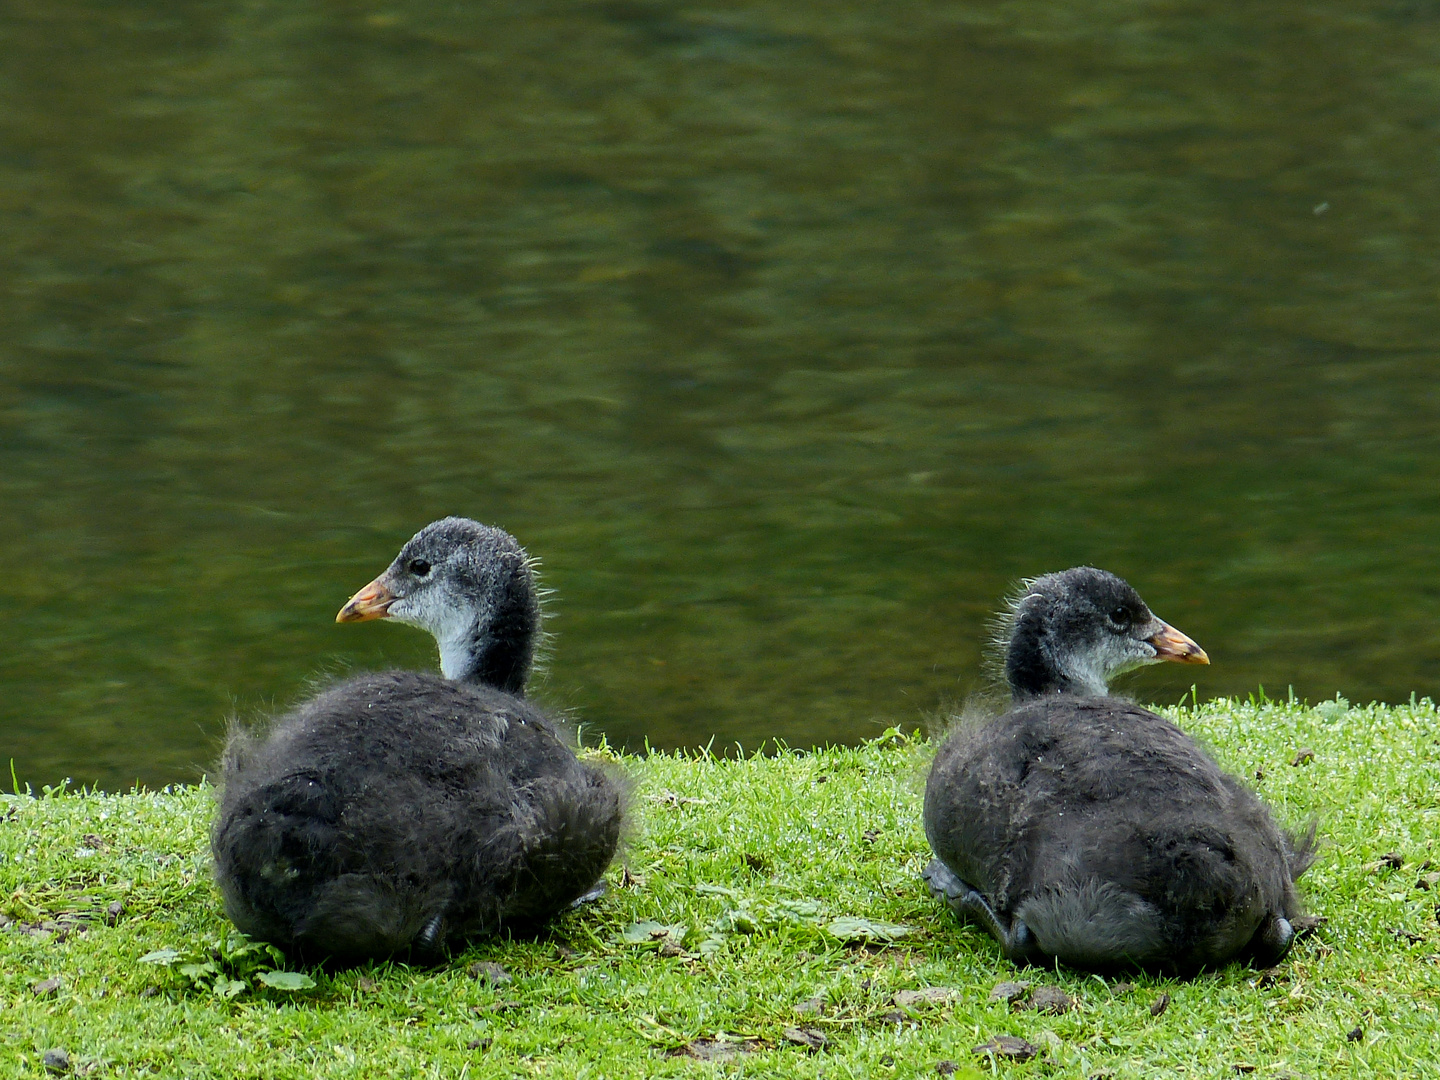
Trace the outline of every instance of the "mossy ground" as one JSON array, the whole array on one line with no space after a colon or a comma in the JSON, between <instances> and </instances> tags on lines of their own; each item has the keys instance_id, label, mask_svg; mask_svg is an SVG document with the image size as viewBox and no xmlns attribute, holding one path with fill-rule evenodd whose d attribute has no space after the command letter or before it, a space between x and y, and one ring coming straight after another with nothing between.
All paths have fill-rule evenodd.
<instances>
[{"instance_id":1,"label":"mossy ground","mask_svg":"<svg viewBox=\"0 0 1440 1080\"><path fill-rule=\"evenodd\" d=\"M63 1047L76 1074L108 1077L609 1077L672 1076L919 1077L953 1061L960 1076L993 1071L1046 1077L1432 1075L1440 1058L1440 881L1421 889L1440 826L1440 720L1433 706L1356 708L1220 701L1179 715L1228 767L1250 778L1286 822L1318 816L1327 845L1304 883L1312 911L1329 920L1269 978L1235 967L1183 983L1136 975L1130 987L1067 971L1016 972L976 930L961 926L925 894L918 875L928 853L919 822L920 791L932 744L892 734L867 746L733 760L662 755L621 759L634 780L635 833L606 897L560 919L543 940L482 943L438 970L385 965L314 976L316 987L295 994L254 986L229 1002L192 987L171 969L136 962L154 949L203 950L227 928L209 875L206 835L212 795L203 787L123 795L49 793L0 801L0 910L13 921L0 932L0 1075L42 1076L44 1051ZM1061 1016L1016 1010L988 999L997 982L1018 979L1065 989L1077 1006ZM888 947L846 945L825 928L844 915L905 924L914 933ZM1041 1052L1026 1063L995 1061L971 1050L997 1033L1024 1037ZM738 1052L712 1063L676 1053L716 1034ZM666 940L626 944L625 929L648 919L674 929ZM897 991L950 987L950 1000L896 1006ZM828 1042L818 1051L787 1040L786 1028L819 1030ZM470 972L480 960L501 964L511 978L497 984ZM117 899L125 906L112 926L102 914ZM84 924L65 917L75 910L102 913ZM1291 765L1302 748L1314 759ZM1162 993L1169 1009L1151 1014Z\"/></svg>"}]
</instances>

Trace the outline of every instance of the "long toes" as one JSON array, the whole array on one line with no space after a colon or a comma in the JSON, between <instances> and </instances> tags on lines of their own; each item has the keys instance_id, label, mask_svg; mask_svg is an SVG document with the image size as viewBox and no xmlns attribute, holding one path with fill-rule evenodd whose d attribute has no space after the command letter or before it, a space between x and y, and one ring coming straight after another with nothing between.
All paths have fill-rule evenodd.
<instances>
[{"instance_id":1,"label":"long toes","mask_svg":"<svg viewBox=\"0 0 1440 1080\"><path fill-rule=\"evenodd\" d=\"M606 881L602 878L588 890L572 901L569 906L573 908L577 908L584 904L597 900L605 895L608 887Z\"/></svg>"},{"instance_id":2,"label":"long toes","mask_svg":"<svg viewBox=\"0 0 1440 1080\"><path fill-rule=\"evenodd\" d=\"M964 882L939 859L931 861L922 872L922 876L934 897L952 905L966 894L975 891Z\"/></svg>"}]
</instances>

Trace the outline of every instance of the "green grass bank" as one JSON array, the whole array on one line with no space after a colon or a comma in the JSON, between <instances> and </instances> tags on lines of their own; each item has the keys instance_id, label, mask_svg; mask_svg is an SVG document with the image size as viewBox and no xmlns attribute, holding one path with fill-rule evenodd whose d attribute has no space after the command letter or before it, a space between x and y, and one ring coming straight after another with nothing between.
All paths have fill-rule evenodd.
<instances>
[{"instance_id":1,"label":"green grass bank","mask_svg":"<svg viewBox=\"0 0 1440 1080\"><path fill-rule=\"evenodd\" d=\"M619 759L633 778L634 833L605 898L561 919L543 940L483 943L438 970L381 965L331 974L312 969L313 987L288 991L263 984L256 953L215 963L213 948L228 932L210 876L206 835L212 794L205 786L119 795L51 792L0 801L0 1076L193 1077L622 1077L681 1076L908 1077L993 1074L1059 1077L1435 1075L1440 1063L1440 851L1440 719L1433 704L1367 708L1217 701L1177 717L1292 824L1317 815L1326 843L1304 886L1311 912L1328 920L1269 975L1235 967L1183 983L1136 975L1122 982L1062 971L1016 971L978 931L962 926L926 895L918 875L928 853L919 820L923 778L934 744L892 733L863 747L734 759L659 754ZM1022 1038L1036 1053L1025 1061L973 1052L999 1034ZM1043 987L1061 988L1073 1003L1062 1013L1022 1007ZM991 998L999 982L1029 981L1031 997L1013 1004Z\"/></svg>"}]
</instances>

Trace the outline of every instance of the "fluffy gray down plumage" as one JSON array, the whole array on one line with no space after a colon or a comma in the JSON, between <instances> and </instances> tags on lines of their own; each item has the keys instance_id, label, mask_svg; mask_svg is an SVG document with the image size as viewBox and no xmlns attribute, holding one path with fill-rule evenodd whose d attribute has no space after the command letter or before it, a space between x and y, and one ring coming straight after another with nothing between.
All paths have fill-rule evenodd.
<instances>
[{"instance_id":1,"label":"fluffy gray down plumage","mask_svg":"<svg viewBox=\"0 0 1440 1080\"><path fill-rule=\"evenodd\" d=\"M618 849L623 817L622 788L608 772L578 760L557 726L516 693L422 672L388 671L355 677L324 691L258 733L235 730L222 760L219 805L211 835L216 872L227 913L242 931L312 959L344 963L408 952L415 959L435 958L479 935L531 931L596 885ZM422 530L380 580L394 597L406 594L405 566L423 557L427 577L441 572L457 519L447 519L450 528ZM526 670L499 676L523 688L532 650L528 641L515 648L516 627L470 626L475 642L500 639ZM498 531L464 521L462 544L475 526L485 540ZM529 562L509 560L529 580ZM532 603L507 606L522 613L539 609Z\"/></svg>"},{"instance_id":2,"label":"fluffy gray down plumage","mask_svg":"<svg viewBox=\"0 0 1440 1080\"><path fill-rule=\"evenodd\" d=\"M1197 645L1152 616L1131 588L1113 575L1084 568L1033 581L1018 603L1027 617L1014 619L1007 666L1018 703L1003 715L960 722L937 755L925 789L925 832L938 859L925 873L933 891L998 937L1011 959L1103 970L1132 966L1186 974L1243 957L1271 964L1284 955L1292 938L1290 921L1303 910L1294 883L1314 859L1314 828L1297 837L1277 827L1265 806L1243 783L1223 772L1192 738L1171 722L1125 700L1076 692L1082 681L1065 671L1112 674L1115 669L1175 656L1204 657Z\"/></svg>"}]
</instances>

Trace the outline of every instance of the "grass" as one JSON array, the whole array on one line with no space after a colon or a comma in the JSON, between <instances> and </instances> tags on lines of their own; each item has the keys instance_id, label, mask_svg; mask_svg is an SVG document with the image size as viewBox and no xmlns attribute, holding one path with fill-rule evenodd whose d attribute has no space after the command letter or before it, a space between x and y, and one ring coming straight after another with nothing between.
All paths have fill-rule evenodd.
<instances>
[{"instance_id":1,"label":"grass","mask_svg":"<svg viewBox=\"0 0 1440 1080\"><path fill-rule=\"evenodd\" d=\"M1179 716L1231 769L1249 776L1285 821L1318 815L1327 844L1305 883L1311 910L1329 920L1269 978L1235 967L1184 983L1137 976L1127 986L1067 971L1016 972L977 931L961 926L925 894L917 876L928 854L919 823L920 791L932 744L893 733L865 746L735 760L663 755L622 759L634 779L635 835L604 899L563 917L543 940L482 943L438 970L381 965L332 974L313 969L313 989L273 990L252 977L232 1000L195 986L175 968L137 962L158 949L202 954L228 930L209 876L206 831L212 793L202 786L117 795L55 791L0 800L0 911L14 921L0 932L0 1076L44 1076L43 1052L63 1047L75 1074L108 1077L635 1077L668 1076L921 1077L953 1062L959 1077L993 1073L1043 1077L1430 1075L1440 1057L1440 880L1420 889L1440 826L1440 719L1433 704L1360 708L1218 701ZM1059 1016L1014 1009L989 999L996 983L1017 978L1067 991L1077 1007ZM844 943L826 928L848 916L905 925L913 932L890 945ZM1016 1063L971 1052L995 1034L1022 1036L1040 1053ZM895 1002L898 991L948 987L944 1000ZM705 1052L710 1038L733 1055L710 1063L676 1051ZM791 1041L787 1028L822 1033L819 1049ZM487 978L483 964L500 964L508 977ZM1291 766L1301 748L1314 758Z\"/></svg>"}]
</instances>

